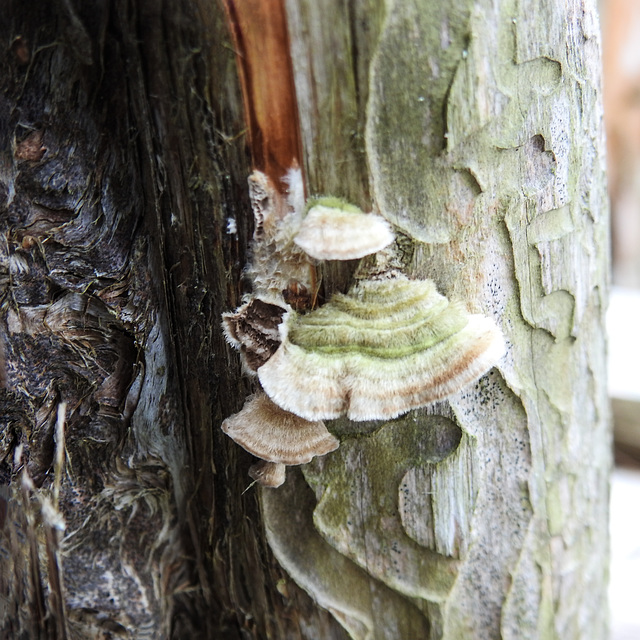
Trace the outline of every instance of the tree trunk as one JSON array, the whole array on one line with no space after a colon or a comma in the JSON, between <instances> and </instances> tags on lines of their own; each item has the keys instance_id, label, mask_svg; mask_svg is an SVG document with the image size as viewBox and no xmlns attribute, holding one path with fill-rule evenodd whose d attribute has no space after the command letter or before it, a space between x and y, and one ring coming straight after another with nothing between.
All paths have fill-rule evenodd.
<instances>
[{"instance_id":1,"label":"tree trunk","mask_svg":"<svg viewBox=\"0 0 640 640\"><path fill-rule=\"evenodd\" d=\"M218 3L105 0L24 3L12 0L0 7L4 49L0 71L0 220L3 235L0 375L2 404L0 546L2 553L0 628L7 637L264 638L606 638L607 505L610 458L603 316L607 292L608 224L604 171L597 17L591 0L476 1L360 0L356 2L284 0L298 121L288 145L290 162L301 152L308 193L336 195L382 215L411 240L408 276L432 279L448 298L497 319L508 341L508 354L490 373L452 398L385 423L331 422L328 428L342 440L337 452L290 471L281 489L247 489L252 458L220 432L221 420L238 411L253 386L221 334L220 313L237 308L247 287L243 278L253 226L247 184L252 168L272 166L274 155L256 155L259 119L244 123L253 106L246 87L259 85L235 55L240 41ZM324 267L322 297L348 287L354 264Z\"/></svg>"}]
</instances>

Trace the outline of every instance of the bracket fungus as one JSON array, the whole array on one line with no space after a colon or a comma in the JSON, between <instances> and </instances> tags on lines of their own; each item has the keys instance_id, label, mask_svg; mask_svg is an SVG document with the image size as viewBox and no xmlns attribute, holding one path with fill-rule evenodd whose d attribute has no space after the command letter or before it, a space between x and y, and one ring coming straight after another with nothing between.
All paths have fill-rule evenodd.
<instances>
[{"instance_id":1,"label":"bracket fungus","mask_svg":"<svg viewBox=\"0 0 640 640\"><path fill-rule=\"evenodd\" d=\"M248 399L241 411L223 421L222 430L245 449L261 459L249 469L251 477L264 486L277 487L285 481L285 466L302 464L337 449L339 443L320 420L346 416L355 421L389 419L451 395L487 372L502 356L506 348L502 334L492 318L468 314L462 306L448 301L429 280L409 280L403 273L403 247L387 221L336 198L312 198L303 221L299 172L289 175L290 193L286 199L281 198L265 175L257 171L250 178L250 195L256 223L253 240L253 259L246 271L252 282L254 294L236 311L222 315L226 340L241 352L246 371L257 374L263 391ZM303 315L296 312L313 307L317 285L313 260L348 260L376 254L361 263L356 284L347 295L335 294L328 303Z\"/></svg>"},{"instance_id":2,"label":"bracket fungus","mask_svg":"<svg viewBox=\"0 0 640 640\"><path fill-rule=\"evenodd\" d=\"M286 465L280 463L276 463L260 460L249 468L249 476L263 487L277 488L285 482L286 476Z\"/></svg>"},{"instance_id":3,"label":"bracket fungus","mask_svg":"<svg viewBox=\"0 0 640 640\"><path fill-rule=\"evenodd\" d=\"M273 355L280 343L278 327L281 322L286 309L278 305L267 302L255 296L233 312L223 313L223 332L228 343L240 351L243 363L248 373L252 374Z\"/></svg>"},{"instance_id":4,"label":"bracket fungus","mask_svg":"<svg viewBox=\"0 0 640 640\"><path fill-rule=\"evenodd\" d=\"M485 373L501 358L505 350L502 334L492 319L479 315L469 315L461 306L451 303L436 291L434 283L428 280L412 280L402 277L359 281L347 295L336 294L327 304L305 315L289 312L279 327L281 343L274 355L257 370L262 388L278 406L308 420L331 419L345 414L353 421L389 419L453 394Z\"/></svg>"},{"instance_id":5,"label":"bracket fungus","mask_svg":"<svg viewBox=\"0 0 640 640\"><path fill-rule=\"evenodd\" d=\"M229 417L222 424L222 430L238 444L257 457L268 462L289 465L297 465L310 462L313 457L324 455L338 448L339 441L328 432L322 421L310 421L288 412L275 404L264 394L260 393L248 399L240 412Z\"/></svg>"},{"instance_id":6,"label":"bracket fungus","mask_svg":"<svg viewBox=\"0 0 640 640\"><path fill-rule=\"evenodd\" d=\"M318 198L311 201L307 214L301 223L298 231L294 238L294 242L313 258L320 260L351 260L375 253L392 243L395 236L388 222L380 216L371 213L366 215L357 207L337 198Z\"/></svg>"}]
</instances>

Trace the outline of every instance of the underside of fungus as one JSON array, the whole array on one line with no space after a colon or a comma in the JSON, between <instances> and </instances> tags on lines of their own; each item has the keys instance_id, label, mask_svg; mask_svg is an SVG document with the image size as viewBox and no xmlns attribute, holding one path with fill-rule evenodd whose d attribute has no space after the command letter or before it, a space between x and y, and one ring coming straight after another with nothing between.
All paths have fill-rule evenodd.
<instances>
[{"instance_id":1,"label":"underside of fungus","mask_svg":"<svg viewBox=\"0 0 640 640\"><path fill-rule=\"evenodd\" d=\"M336 295L325 305L306 315L288 314L279 328L282 342L275 354L258 370L259 379L265 391L277 405L308 420L331 419L345 414L354 421L389 419L453 394L485 373L500 359L505 349L502 334L492 319L477 315L469 315L462 307L451 303L436 291L433 281L399 278L361 281L346 295Z\"/></svg>"},{"instance_id":2,"label":"underside of fungus","mask_svg":"<svg viewBox=\"0 0 640 640\"><path fill-rule=\"evenodd\" d=\"M310 421L284 410L274 404L265 394L261 393L248 399L241 411L226 419L222 424L222 430L238 444L257 457L265 461L287 465L297 465L310 462L313 457L324 455L336 449L339 444L338 440L330 434L321 421Z\"/></svg>"},{"instance_id":3,"label":"underside of fungus","mask_svg":"<svg viewBox=\"0 0 640 640\"><path fill-rule=\"evenodd\" d=\"M319 260L347 260L360 258L378 251L389 245L394 239L394 233L386 220L378 215L363 213L360 209L337 198L318 198L313 201L293 241L310 256Z\"/></svg>"}]
</instances>

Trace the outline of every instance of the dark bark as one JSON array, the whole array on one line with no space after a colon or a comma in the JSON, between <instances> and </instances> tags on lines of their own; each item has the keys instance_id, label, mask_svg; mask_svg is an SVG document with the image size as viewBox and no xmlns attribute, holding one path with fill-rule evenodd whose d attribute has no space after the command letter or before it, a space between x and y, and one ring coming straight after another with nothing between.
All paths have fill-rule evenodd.
<instances>
[{"instance_id":1,"label":"dark bark","mask_svg":"<svg viewBox=\"0 0 640 640\"><path fill-rule=\"evenodd\" d=\"M234 55L221 7L214 3L107 0L24 3L17 0L3 3L0 15L3 48L0 71L0 198L2 307L1 402L2 406L0 548L4 557L0 591L8 604L0 613L2 634L14 638L161 637L191 638L304 637L345 637L341 627L290 581L274 561L264 538L255 490L246 491L251 458L220 433L219 422L239 409L249 388L241 377L239 362L221 337L220 313L238 306L244 285L242 275L252 223L245 180L250 172ZM237 232L228 231L228 218L236 220Z\"/></svg>"}]
</instances>

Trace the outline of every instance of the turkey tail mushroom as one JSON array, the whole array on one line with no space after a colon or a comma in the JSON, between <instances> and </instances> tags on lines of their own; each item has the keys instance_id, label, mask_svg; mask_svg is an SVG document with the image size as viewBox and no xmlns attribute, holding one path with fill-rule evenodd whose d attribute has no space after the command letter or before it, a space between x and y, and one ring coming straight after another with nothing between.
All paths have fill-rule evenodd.
<instances>
[{"instance_id":1,"label":"turkey tail mushroom","mask_svg":"<svg viewBox=\"0 0 640 640\"><path fill-rule=\"evenodd\" d=\"M374 214L365 214L357 207L337 198L318 198L311 201L311 205L293 241L313 258L320 260L349 260L363 257L374 253L389 245L395 237L388 222L383 218Z\"/></svg>"},{"instance_id":2,"label":"turkey tail mushroom","mask_svg":"<svg viewBox=\"0 0 640 640\"><path fill-rule=\"evenodd\" d=\"M433 281L399 278L361 281L346 295L336 295L325 305L306 315L288 313L280 327L281 345L272 357L258 369L258 377L265 392L280 407L308 420L336 418L345 414L353 421L389 419L453 394L485 373L501 358L505 350L503 336L493 320L479 315L469 315L460 305L452 304L437 292Z\"/></svg>"},{"instance_id":3,"label":"turkey tail mushroom","mask_svg":"<svg viewBox=\"0 0 640 640\"><path fill-rule=\"evenodd\" d=\"M278 328L286 309L278 305L254 297L234 311L222 314L222 324L225 337L229 344L240 351L243 363L247 373L255 375L255 371L270 358L277 349L280 343Z\"/></svg>"}]
</instances>

